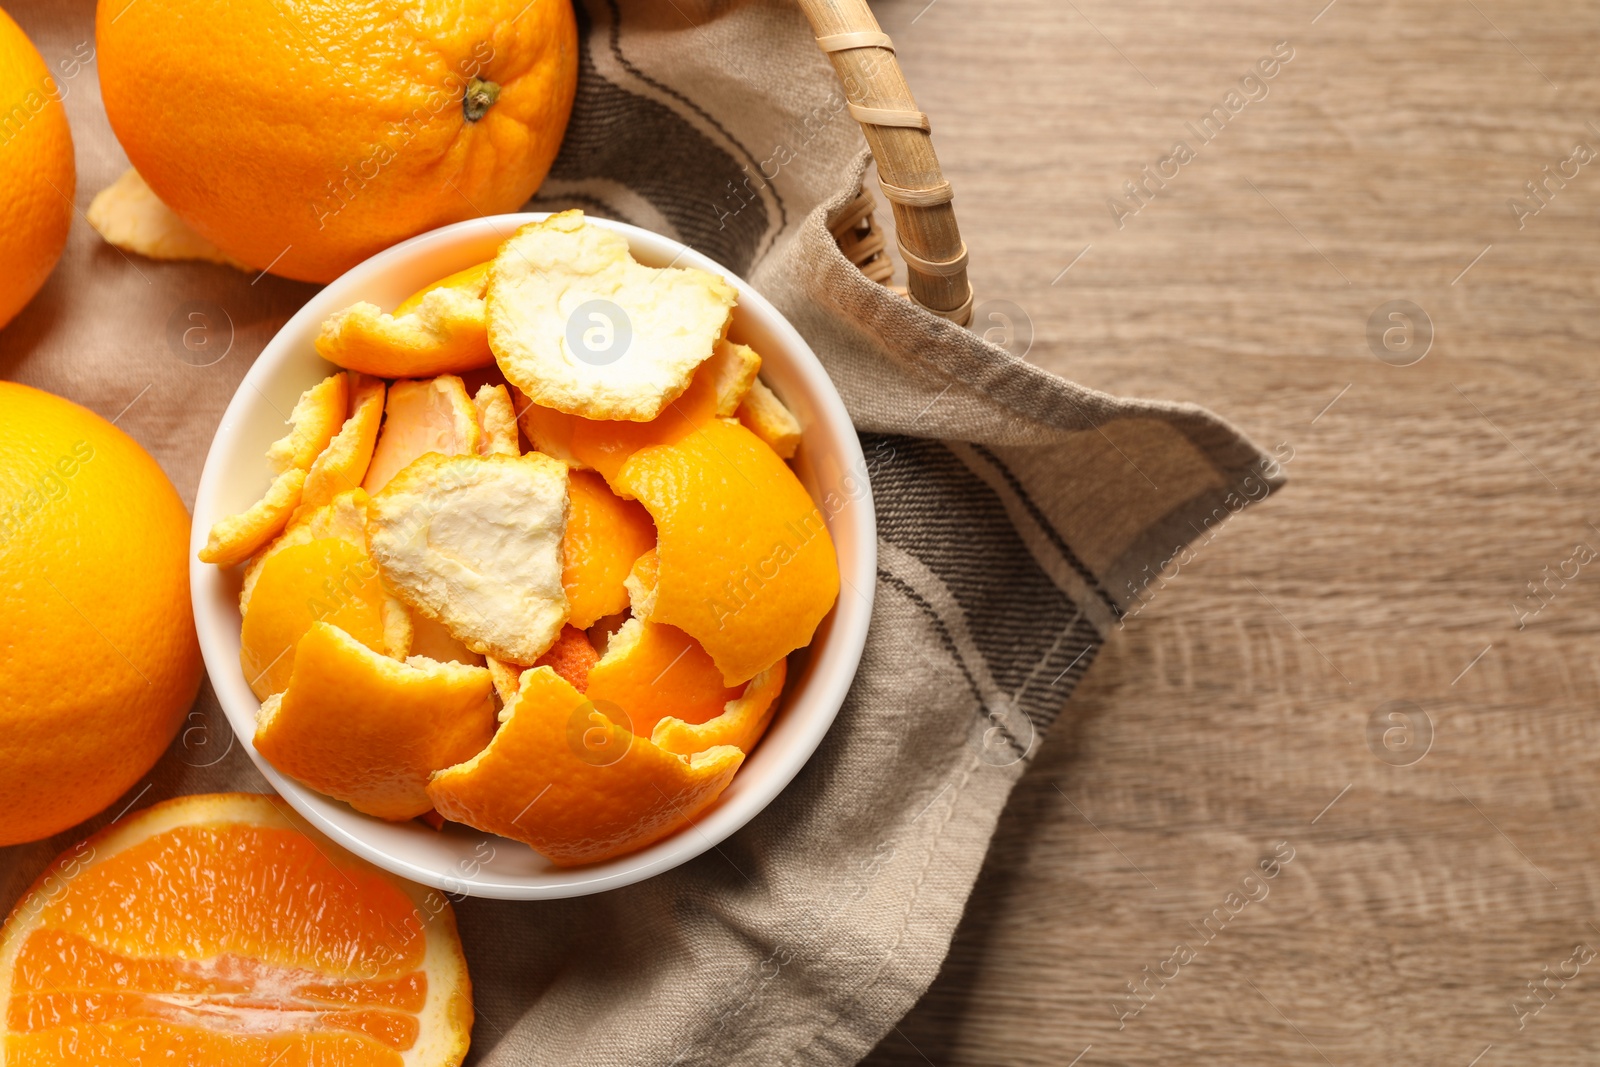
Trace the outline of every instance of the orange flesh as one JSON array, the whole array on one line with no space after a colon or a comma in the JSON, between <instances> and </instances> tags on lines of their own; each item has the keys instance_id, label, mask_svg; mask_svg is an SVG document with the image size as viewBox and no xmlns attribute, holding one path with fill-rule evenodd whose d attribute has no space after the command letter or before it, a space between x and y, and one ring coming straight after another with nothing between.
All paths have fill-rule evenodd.
<instances>
[{"instance_id":1,"label":"orange flesh","mask_svg":"<svg viewBox=\"0 0 1600 1067\"><path fill-rule=\"evenodd\" d=\"M398 1065L419 1036L418 1013L427 997L424 920L408 897L370 872L335 866L309 838L292 830L236 824L208 824L171 828L82 870L42 905L37 926L22 944L12 973L5 1045L6 1067L75 1063Z\"/></svg>"}]
</instances>

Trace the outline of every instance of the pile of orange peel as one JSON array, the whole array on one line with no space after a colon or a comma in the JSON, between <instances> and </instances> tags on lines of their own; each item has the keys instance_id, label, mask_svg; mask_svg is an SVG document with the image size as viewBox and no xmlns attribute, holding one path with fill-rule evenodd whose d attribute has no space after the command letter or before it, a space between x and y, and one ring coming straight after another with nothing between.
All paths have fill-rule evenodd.
<instances>
[{"instance_id":1,"label":"pile of orange peel","mask_svg":"<svg viewBox=\"0 0 1600 1067\"><path fill-rule=\"evenodd\" d=\"M808 645L839 594L838 560L821 512L788 464L802 441L799 421L759 377L761 356L728 336L738 293L724 278L699 269L639 265L621 235L569 211L520 228L490 261L433 283L389 312L360 302L329 317L316 340L320 356L342 369L304 392L289 417L290 431L267 451L275 475L258 502L212 527L201 560L242 570L241 669L261 704L253 744L277 770L372 817L461 823L523 842L562 867L596 862L635 851L680 830L714 805L768 727L781 700L789 654Z\"/></svg>"}]
</instances>

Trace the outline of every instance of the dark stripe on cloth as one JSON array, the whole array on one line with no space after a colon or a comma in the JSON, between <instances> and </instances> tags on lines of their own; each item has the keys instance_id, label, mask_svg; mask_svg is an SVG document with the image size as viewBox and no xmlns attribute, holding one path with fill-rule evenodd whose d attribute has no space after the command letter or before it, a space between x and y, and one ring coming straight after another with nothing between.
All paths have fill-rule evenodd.
<instances>
[{"instance_id":1,"label":"dark stripe on cloth","mask_svg":"<svg viewBox=\"0 0 1600 1067\"><path fill-rule=\"evenodd\" d=\"M614 181L649 201L672 225L685 243L737 274L747 274L771 220L762 198L728 200L733 189L741 189L750 171L672 108L608 81L596 68L587 45L594 26L581 4L576 6L583 45L579 50L579 88L561 150L551 168L550 179L575 182L596 179ZM726 130L694 103L641 72L622 56L618 37L620 16L613 2L610 50L631 73L679 101L726 135ZM748 156L750 151L729 135L729 141Z\"/></svg>"},{"instance_id":2,"label":"dark stripe on cloth","mask_svg":"<svg viewBox=\"0 0 1600 1067\"><path fill-rule=\"evenodd\" d=\"M1081 560L1055 527L1051 524L1015 475L994 452L980 444L972 444L973 451L987 460L1002 477L1019 501L1066 563L1076 572L1118 619L1123 616L1123 607L1104 588L1097 577Z\"/></svg>"},{"instance_id":3,"label":"dark stripe on cloth","mask_svg":"<svg viewBox=\"0 0 1600 1067\"><path fill-rule=\"evenodd\" d=\"M1085 648L1101 638L1071 598L1056 586L1016 531L999 496L941 442L911 437L863 434L863 451L874 457L871 475L880 538L915 557L945 584L965 617L966 629L1002 696L1016 703L1037 727L1049 726L1094 653Z\"/></svg>"},{"instance_id":4,"label":"dark stripe on cloth","mask_svg":"<svg viewBox=\"0 0 1600 1067\"><path fill-rule=\"evenodd\" d=\"M902 593L930 620L941 644L961 671L974 698L978 712L988 718L988 707L975 678L951 635L947 624L928 600L915 590L911 584L883 568L879 568L878 576L881 581ZM1029 747L1018 740L997 723L995 727L1003 732L1009 747L1024 757Z\"/></svg>"}]
</instances>

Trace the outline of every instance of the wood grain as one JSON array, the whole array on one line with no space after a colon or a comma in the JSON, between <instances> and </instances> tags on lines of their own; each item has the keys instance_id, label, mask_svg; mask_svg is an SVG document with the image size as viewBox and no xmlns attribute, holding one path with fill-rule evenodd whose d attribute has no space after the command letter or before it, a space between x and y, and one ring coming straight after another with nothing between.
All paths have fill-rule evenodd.
<instances>
[{"instance_id":1,"label":"wood grain","mask_svg":"<svg viewBox=\"0 0 1600 1067\"><path fill-rule=\"evenodd\" d=\"M1031 343L1028 358L1095 388L1207 403L1269 447L1288 444L1290 485L1204 546L1112 643L1014 795L948 961L926 998L868 1060L871 1065L1235 1063L1589 1064L1600 1054L1600 959L1533 995L1527 983L1570 971L1575 945L1600 949L1600 846L1593 831L1600 765L1600 559L1565 580L1577 544L1600 551L1595 505L1600 159L1547 191L1548 205L1520 219L1508 205L1585 143L1600 151L1599 9L1544 2L1226 2L1194 6L1144 0L883 0L874 7L933 123L972 259L977 328ZM1368 316L1393 299L1417 303L1432 323L1432 348L1410 367L1380 362L1368 341ZM1369 740L1369 722L1398 700L1431 722L1432 747L1418 763ZM1282 40L1295 54L1208 142L1188 132ZM1283 841L1295 858L1208 941L1196 930ZM1108 204L1181 140L1195 155L1118 224ZM1543 609L1518 626L1528 587L1554 573ZM1182 943L1194 953L1164 985L1147 977ZM1128 981L1149 999L1133 1016Z\"/></svg>"}]
</instances>

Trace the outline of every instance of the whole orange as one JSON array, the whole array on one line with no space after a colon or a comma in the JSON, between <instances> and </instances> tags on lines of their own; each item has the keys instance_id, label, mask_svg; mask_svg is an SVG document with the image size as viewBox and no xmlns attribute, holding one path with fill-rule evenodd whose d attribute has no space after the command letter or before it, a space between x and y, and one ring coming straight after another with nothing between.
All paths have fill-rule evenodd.
<instances>
[{"instance_id":1,"label":"whole orange","mask_svg":"<svg viewBox=\"0 0 1600 1067\"><path fill-rule=\"evenodd\" d=\"M175 490L153 458L127 435L97 415L66 400L13 382L0 387L0 586L0 845L40 839L71 826L104 809L149 770L170 742L199 689L201 664L188 589L189 516Z\"/></svg>"},{"instance_id":2,"label":"whole orange","mask_svg":"<svg viewBox=\"0 0 1600 1067\"><path fill-rule=\"evenodd\" d=\"M278 0L171 0L154 4L101 0L96 14L99 74L106 113L129 159L157 196L193 228L239 262L290 278L323 283L396 241L447 223L518 209L539 186L557 153L575 95L578 62L576 26L570 0L332 0L314 4L286 4Z\"/></svg>"},{"instance_id":3,"label":"whole orange","mask_svg":"<svg viewBox=\"0 0 1600 1067\"><path fill-rule=\"evenodd\" d=\"M60 98L61 89L35 48L14 21L0 9L0 328L7 324L38 291L53 268L65 246L73 213L75 174L72 139Z\"/></svg>"}]
</instances>

